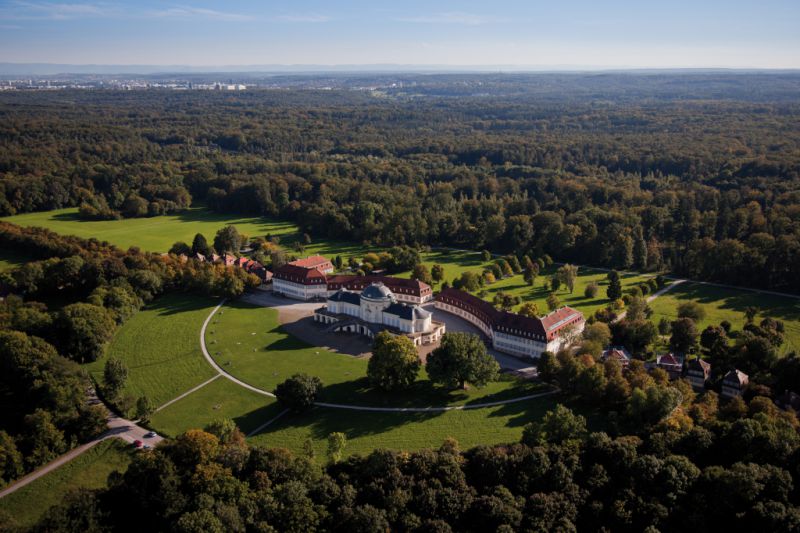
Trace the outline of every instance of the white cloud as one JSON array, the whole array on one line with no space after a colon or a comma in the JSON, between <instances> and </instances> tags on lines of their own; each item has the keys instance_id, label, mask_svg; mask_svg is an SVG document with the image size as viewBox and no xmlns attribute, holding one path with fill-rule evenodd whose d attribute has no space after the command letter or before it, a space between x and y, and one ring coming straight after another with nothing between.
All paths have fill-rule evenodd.
<instances>
[{"instance_id":1,"label":"white cloud","mask_svg":"<svg viewBox=\"0 0 800 533\"><path fill-rule=\"evenodd\" d=\"M327 15L317 14L310 13L312 14L291 14L281 15L274 18L279 21L292 22L309 22L314 23L327 22L331 20L331 17Z\"/></svg>"},{"instance_id":2,"label":"white cloud","mask_svg":"<svg viewBox=\"0 0 800 533\"><path fill-rule=\"evenodd\" d=\"M37 2L18 1L11 4L0 13L0 17L12 20L35 20L39 19L62 20L67 20L81 18L95 18L112 16L119 13L117 9L107 4L95 3L71 3Z\"/></svg>"},{"instance_id":3,"label":"white cloud","mask_svg":"<svg viewBox=\"0 0 800 533\"><path fill-rule=\"evenodd\" d=\"M149 16L161 18L206 18L230 21L238 21L251 20L252 16L235 13L222 12L215 10L203 8L184 6L180 6L147 13Z\"/></svg>"},{"instance_id":4,"label":"white cloud","mask_svg":"<svg viewBox=\"0 0 800 533\"><path fill-rule=\"evenodd\" d=\"M433 24L454 24L475 26L480 25L498 22L506 22L507 19L471 13L461 12L442 12L421 16L396 18L396 20L402 22Z\"/></svg>"}]
</instances>

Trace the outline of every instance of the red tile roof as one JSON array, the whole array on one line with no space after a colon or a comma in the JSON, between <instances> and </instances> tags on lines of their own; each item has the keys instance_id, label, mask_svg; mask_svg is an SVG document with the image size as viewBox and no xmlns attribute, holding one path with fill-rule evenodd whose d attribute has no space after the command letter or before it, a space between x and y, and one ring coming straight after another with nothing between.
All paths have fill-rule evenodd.
<instances>
[{"instance_id":1,"label":"red tile roof","mask_svg":"<svg viewBox=\"0 0 800 533\"><path fill-rule=\"evenodd\" d=\"M742 387L746 386L749 382L749 376L742 372L737 369L728 372L725 376L723 382L725 385Z\"/></svg>"},{"instance_id":2,"label":"red tile roof","mask_svg":"<svg viewBox=\"0 0 800 533\"><path fill-rule=\"evenodd\" d=\"M583 314L569 307L563 307L541 318L542 325L547 332L549 340L564 328L575 324L583 319Z\"/></svg>"},{"instance_id":3,"label":"red tile roof","mask_svg":"<svg viewBox=\"0 0 800 533\"><path fill-rule=\"evenodd\" d=\"M344 288L351 290L362 290L373 283L382 283L394 293L412 295L416 297L421 297L426 296L432 293L430 286L425 283L415 280L384 276L378 276L370 275L366 276L348 275L336 275L327 277L328 290L337 290Z\"/></svg>"},{"instance_id":4,"label":"red tile roof","mask_svg":"<svg viewBox=\"0 0 800 533\"><path fill-rule=\"evenodd\" d=\"M290 264L287 264L274 271L273 277L276 279L306 285L314 285L326 283L326 278L324 274L315 268L309 269Z\"/></svg>"},{"instance_id":5,"label":"red tile roof","mask_svg":"<svg viewBox=\"0 0 800 533\"><path fill-rule=\"evenodd\" d=\"M320 255L309 256L309 257L290 262L289 264L292 265L310 269L316 268L320 270L332 270L334 265L326 258Z\"/></svg>"},{"instance_id":6,"label":"red tile roof","mask_svg":"<svg viewBox=\"0 0 800 533\"><path fill-rule=\"evenodd\" d=\"M467 292L452 288L448 288L441 291L437 297L437 300L463 309L479 319L492 329L522 337L537 338L543 341L551 340L565 327L583 321L583 314L567 307L557 311L543 318L528 317L505 311L497 311L492 304Z\"/></svg>"}]
</instances>

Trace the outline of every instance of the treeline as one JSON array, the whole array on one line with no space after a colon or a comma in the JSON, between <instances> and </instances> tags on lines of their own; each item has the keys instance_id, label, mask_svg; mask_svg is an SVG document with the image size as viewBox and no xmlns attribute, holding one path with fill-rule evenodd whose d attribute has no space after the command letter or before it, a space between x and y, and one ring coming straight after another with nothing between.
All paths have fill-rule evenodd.
<instances>
[{"instance_id":1,"label":"treeline","mask_svg":"<svg viewBox=\"0 0 800 533\"><path fill-rule=\"evenodd\" d=\"M797 420L777 411L771 403L752 400L749 406L719 409L713 392L697 402L678 422L649 423L639 436L588 431L586 418L560 405L543 416L541 422L527 426L521 443L496 446L480 446L461 453L456 441L449 439L439 449L408 452L381 450L339 461L339 447L333 442L326 466L310 452L299 457L284 449L250 447L232 421L217 421L204 430L192 430L137 456L124 474L110 477L107 489L70 493L60 505L50 509L32 531L121 531L133 523L148 530L185 532L262 531L345 531L349 533L384 531L565 531L606 529L617 531L796 531L800 524L796 482L799 470Z\"/></svg>"},{"instance_id":2,"label":"treeline","mask_svg":"<svg viewBox=\"0 0 800 533\"><path fill-rule=\"evenodd\" d=\"M91 383L79 363L91 362L101 357L118 326L164 291L187 290L205 294L236 296L261 282L241 269L205 263L176 256L145 253L134 248L124 251L97 241L62 236L41 228L23 228L0 221L0 247L24 251L34 257L45 257L0 274L0 294L6 295L0 302L0 485L18 477L104 430L106 426L105 410L99 406L89 407L87 395Z\"/></svg>"},{"instance_id":3,"label":"treeline","mask_svg":"<svg viewBox=\"0 0 800 533\"><path fill-rule=\"evenodd\" d=\"M0 96L0 214L80 205L85 217L147 216L182 209L194 199L217 211L275 216L296 221L307 234L382 245L444 245L540 257L547 253L560 261L625 269L668 270L695 278L799 292L800 284L800 166L798 158L800 105L788 102L637 100L618 106L583 100L543 102L524 97L384 99L337 91L325 96L312 91L257 91L235 95L159 92L131 94L83 91ZM61 106L65 98L78 106Z\"/></svg>"}]
</instances>

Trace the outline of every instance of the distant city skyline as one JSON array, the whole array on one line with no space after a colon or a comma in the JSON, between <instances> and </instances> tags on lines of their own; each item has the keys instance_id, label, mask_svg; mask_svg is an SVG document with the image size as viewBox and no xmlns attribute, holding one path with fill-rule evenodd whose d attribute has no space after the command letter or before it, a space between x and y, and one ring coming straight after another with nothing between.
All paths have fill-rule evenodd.
<instances>
[{"instance_id":1,"label":"distant city skyline","mask_svg":"<svg viewBox=\"0 0 800 533\"><path fill-rule=\"evenodd\" d=\"M368 66L395 65L407 68L493 68L542 70L648 68L800 68L800 4L797 0L648 2L569 0L554 2L507 0L488 2L446 0L429 2L380 3L357 0L334 3L319 0L199 2L112 1L80 2L0 0L0 62L84 65L133 65L240 68L250 66Z\"/></svg>"}]
</instances>

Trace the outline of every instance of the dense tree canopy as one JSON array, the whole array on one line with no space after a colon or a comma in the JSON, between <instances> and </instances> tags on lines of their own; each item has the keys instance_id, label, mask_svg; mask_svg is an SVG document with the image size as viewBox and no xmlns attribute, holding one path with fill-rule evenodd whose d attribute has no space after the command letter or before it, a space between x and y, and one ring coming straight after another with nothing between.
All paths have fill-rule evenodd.
<instances>
[{"instance_id":1,"label":"dense tree canopy","mask_svg":"<svg viewBox=\"0 0 800 533\"><path fill-rule=\"evenodd\" d=\"M693 278L800 291L800 213L800 178L797 88L797 76L674 74L667 92L657 77L610 76L603 80L553 75L529 75L506 79L447 77L418 84L425 98L374 98L356 91L248 91L237 95L202 92L43 92L0 95L0 215L78 205L85 217L151 216L180 210L198 200L217 211L278 216L296 221L309 234L383 245L410 244L446 245L536 257L546 253L562 261L625 269L669 269ZM479 84L494 95L470 96L461 89ZM587 88L584 84L626 86L622 92Z\"/></svg>"}]
</instances>

